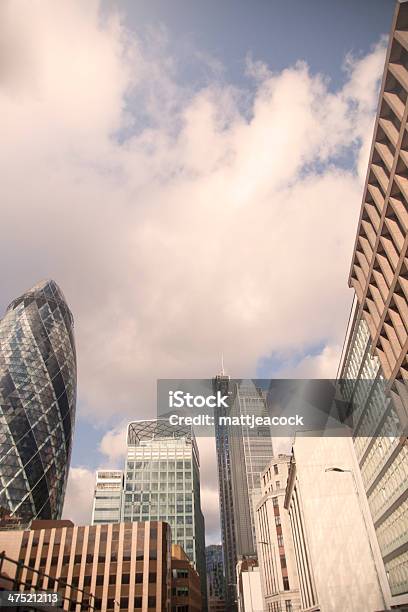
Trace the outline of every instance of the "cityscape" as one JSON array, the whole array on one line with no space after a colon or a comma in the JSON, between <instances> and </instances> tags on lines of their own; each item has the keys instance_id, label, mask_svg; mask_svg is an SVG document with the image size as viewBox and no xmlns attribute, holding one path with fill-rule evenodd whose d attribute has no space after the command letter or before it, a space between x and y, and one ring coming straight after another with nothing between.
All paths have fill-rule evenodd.
<instances>
[{"instance_id":1,"label":"cityscape","mask_svg":"<svg viewBox=\"0 0 408 612\"><path fill-rule=\"evenodd\" d=\"M187 31L199 17L202 46L208 33L223 32L233 6L226 0L217 26L213 6L188 8L177 0L171 12L161 1L149 7L137 4L46 0L33 10L22 0L11 0L0 7L5 26L5 93L0 108L7 118L3 213L4 313L0 321L0 610L219 612L408 612L408 121L408 1L374 2L369 26L369 2L337 3L327 9L310 0L308 19L338 16L339 39L361 21L370 33L353 56L350 40L341 45L341 82L324 76L324 63L317 69L300 56L273 67L247 54L245 77L254 81L252 96L226 72L237 68L195 48L194 32L169 43L179 20ZM291 8L258 2L259 15L240 0L236 5L238 25L254 18L263 40L262 18L305 19L297 0ZM187 58L180 83L176 78L179 52ZM32 198L33 204L18 212L17 203ZM32 14L32 31L26 26L25 8ZM152 26L156 8L160 16L158 29ZM136 20L148 24L142 34Z\"/></svg>"}]
</instances>

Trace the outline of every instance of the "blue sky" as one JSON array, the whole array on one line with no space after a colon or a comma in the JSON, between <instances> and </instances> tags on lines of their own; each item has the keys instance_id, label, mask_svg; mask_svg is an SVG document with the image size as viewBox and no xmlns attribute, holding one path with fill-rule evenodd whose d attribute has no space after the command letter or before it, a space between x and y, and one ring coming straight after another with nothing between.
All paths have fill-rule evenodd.
<instances>
[{"instance_id":1,"label":"blue sky","mask_svg":"<svg viewBox=\"0 0 408 612\"><path fill-rule=\"evenodd\" d=\"M78 359L78 411L65 514L80 522L88 520L95 467L120 463L124 424L129 420L154 416L156 378L210 378L218 368L222 352L230 376L247 378L277 375L329 377L335 375L352 296L347 279L385 50L381 36L389 31L394 5L387 0L226 1L106 1L44 0L38 8L24 1L0 5L0 18L5 23L4 50L5 75L0 115L8 118L0 160L3 194L0 211L8 230L0 244L0 257L8 263L2 277L1 307L43 278L52 277L60 284L74 313ZM219 538L217 494L213 448L203 449L203 503L211 540Z\"/></svg>"},{"instance_id":2,"label":"blue sky","mask_svg":"<svg viewBox=\"0 0 408 612\"><path fill-rule=\"evenodd\" d=\"M245 79L245 58L249 55L268 64L272 70L279 71L300 60L306 61L314 72L321 72L331 78L333 88L343 82L344 74L341 68L345 55L351 52L356 55L365 54L381 35L389 32L395 4L390 0L330 0L326 2L322 0L254 0L250 2L246 0L211 0L207 2L180 0L141 1L136 3L131 0L122 0L117 4L126 17L126 25L138 34L144 36L147 28L162 26L166 29L170 51L186 62L186 52L192 49L212 57L222 63L226 80L241 84ZM185 77L194 80L197 75L188 70Z\"/></svg>"}]
</instances>

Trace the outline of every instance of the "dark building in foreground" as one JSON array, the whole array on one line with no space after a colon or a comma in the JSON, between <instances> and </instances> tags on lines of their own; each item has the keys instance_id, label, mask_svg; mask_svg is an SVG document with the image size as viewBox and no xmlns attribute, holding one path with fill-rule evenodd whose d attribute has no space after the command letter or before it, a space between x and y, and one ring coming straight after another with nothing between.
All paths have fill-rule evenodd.
<instances>
[{"instance_id":1,"label":"dark building in foreground","mask_svg":"<svg viewBox=\"0 0 408 612\"><path fill-rule=\"evenodd\" d=\"M200 578L196 570L181 546L173 544L171 550L172 584L171 607L172 612L202 612L202 602Z\"/></svg>"},{"instance_id":2,"label":"dark building in foreground","mask_svg":"<svg viewBox=\"0 0 408 612\"><path fill-rule=\"evenodd\" d=\"M170 612L171 582L171 534L169 525L161 522L124 523L76 527L69 521L35 521L31 531L8 531L1 534L1 547L9 558L29 566L19 571L18 580L25 591L41 589L60 593L64 601L64 610L99 610L108 612L129 611ZM16 577L16 565L7 561L2 570L9 580ZM3 576L2 584L6 584Z\"/></svg>"},{"instance_id":3,"label":"dark building in foreground","mask_svg":"<svg viewBox=\"0 0 408 612\"><path fill-rule=\"evenodd\" d=\"M210 545L206 547L207 590L208 598L208 608L209 612L225 612L225 582L223 560L223 553L221 545Z\"/></svg>"},{"instance_id":4,"label":"dark building in foreground","mask_svg":"<svg viewBox=\"0 0 408 612\"><path fill-rule=\"evenodd\" d=\"M408 3L397 2L390 36L368 169L349 280L355 292L355 299L340 374L344 397L350 402L353 423L355 448L385 570L389 585L390 605L408 605L408 395L407 390L408 368L407 354L408 348L408 115Z\"/></svg>"},{"instance_id":5,"label":"dark building in foreground","mask_svg":"<svg viewBox=\"0 0 408 612\"><path fill-rule=\"evenodd\" d=\"M61 516L71 451L76 401L76 358L73 328L73 318L62 292L54 281L48 280L37 285L11 302L0 324L0 506L19 518L22 524L28 524L35 518L56 519Z\"/></svg>"}]
</instances>

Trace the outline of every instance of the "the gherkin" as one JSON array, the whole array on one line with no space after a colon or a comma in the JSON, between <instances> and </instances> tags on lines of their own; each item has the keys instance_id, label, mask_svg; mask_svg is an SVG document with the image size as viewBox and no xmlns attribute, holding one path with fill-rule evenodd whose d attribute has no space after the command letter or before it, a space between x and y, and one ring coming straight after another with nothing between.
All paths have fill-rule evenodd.
<instances>
[{"instance_id":1,"label":"the gherkin","mask_svg":"<svg viewBox=\"0 0 408 612\"><path fill-rule=\"evenodd\" d=\"M0 324L0 507L12 515L20 517L23 524L29 524L34 518L57 519L61 516L71 453L76 401L76 357L73 328L73 317L61 290L54 281L48 280L40 283L11 302Z\"/></svg>"}]
</instances>

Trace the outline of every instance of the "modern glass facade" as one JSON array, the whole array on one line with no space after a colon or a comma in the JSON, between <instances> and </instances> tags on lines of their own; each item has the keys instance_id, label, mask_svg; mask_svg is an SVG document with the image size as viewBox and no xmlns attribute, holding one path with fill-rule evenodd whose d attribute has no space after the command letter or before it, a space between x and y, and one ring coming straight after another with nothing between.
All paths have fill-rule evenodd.
<instances>
[{"instance_id":1,"label":"modern glass facade","mask_svg":"<svg viewBox=\"0 0 408 612\"><path fill-rule=\"evenodd\" d=\"M61 515L71 452L76 400L76 356L73 329L73 318L61 290L54 281L48 280L37 285L13 301L0 323L0 506L8 510L11 515L20 516L22 524L29 524L34 518L49 519L58 519Z\"/></svg>"},{"instance_id":2,"label":"modern glass facade","mask_svg":"<svg viewBox=\"0 0 408 612\"><path fill-rule=\"evenodd\" d=\"M199 457L196 442L191 428L173 427L163 420L133 422L129 424L127 439L128 448L125 470L125 485L122 515L122 521L165 521L170 524L172 532L172 542L182 546L196 568L200 576L202 596L206 607L205 539L203 514L201 510L200 491Z\"/></svg>"},{"instance_id":3,"label":"modern glass facade","mask_svg":"<svg viewBox=\"0 0 408 612\"><path fill-rule=\"evenodd\" d=\"M225 595L225 582L223 562L223 554L221 545L210 545L205 548L206 556L207 584L207 591L210 602L212 599L224 601Z\"/></svg>"},{"instance_id":4,"label":"modern glass facade","mask_svg":"<svg viewBox=\"0 0 408 612\"><path fill-rule=\"evenodd\" d=\"M94 499L92 515L92 525L110 523L118 523L121 519L121 510L123 491L123 480L124 476L122 470L98 470L96 474L96 481L94 495Z\"/></svg>"},{"instance_id":5,"label":"modern glass facade","mask_svg":"<svg viewBox=\"0 0 408 612\"><path fill-rule=\"evenodd\" d=\"M392 595L396 597L408 592L408 564L406 560L408 553L408 505L406 499L408 491L408 446L401 441L403 423L389 393L378 356L372 354L372 345L369 331L366 321L358 316L356 312L352 323L349 342L343 365L341 380L344 397L351 403L354 428L354 444L380 549Z\"/></svg>"}]
</instances>

